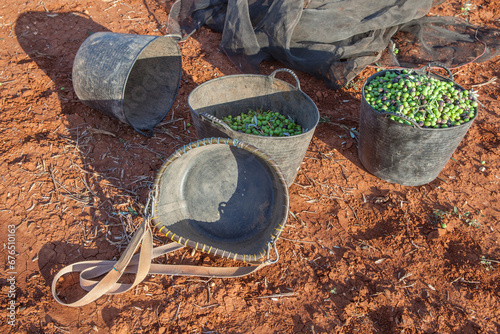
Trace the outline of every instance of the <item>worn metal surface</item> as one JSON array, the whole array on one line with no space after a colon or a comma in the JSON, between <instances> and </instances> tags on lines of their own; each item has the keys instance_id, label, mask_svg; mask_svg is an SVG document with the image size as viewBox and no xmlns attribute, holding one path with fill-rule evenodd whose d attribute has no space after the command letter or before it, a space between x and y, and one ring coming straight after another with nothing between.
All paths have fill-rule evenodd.
<instances>
[{"instance_id":1,"label":"worn metal surface","mask_svg":"<svg viewBox=\"0 0 500 334\"><path fill-rule=\"evenodd\" d=\"M132 126L135 130L144 135L151 136L154 128L167 114L175 100L179 86L182 68L180 51L176 41L168 36L161 37L105 32L93 33L82 43L75 57L72 77L75 93L82 102L88 106L104 113Z\"/></svg>"}]
</instances>

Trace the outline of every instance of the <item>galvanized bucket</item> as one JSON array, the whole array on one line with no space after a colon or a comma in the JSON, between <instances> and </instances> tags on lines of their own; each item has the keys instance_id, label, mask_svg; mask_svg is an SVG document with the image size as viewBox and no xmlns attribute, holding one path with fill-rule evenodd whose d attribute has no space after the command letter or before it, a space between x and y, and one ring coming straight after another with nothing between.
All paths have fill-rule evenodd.
<instances>
[{"instance_id":1,"label":"galvanized bucket","mask_svg":"<svg viewBox=\"0 0 500 334\"><path fill-rule=\"evenodd\" d=\"M268 154L277 163L286 179L289 187L295 179L319 120L319 113L315 104L300 88L300 83L295 73L287 69L278 69L268 76L260 75L230 75L211 80L200 85L191 92L188 98L188 102L198 138L222 137L235 139L253 145ZM235 131L220 120L229 115L236 116L251 109L259 109L277 111L284 115L289 116L305 130L302 134L282 137L267 137ZM274 77L280 72L290 73L295 78L296 86Z\"/></svg>"},{"instance_id":2,"label":"galvanized bucket","mask_svg":"<svg viewBox=\"0 0 500 334\"><path fill-rule=\"evenodd\" d=\"M97 32L88 37L80 47L75 57L72 76L75 93L82 102L87 105L132 126L138 132L146 136L152 136L154 127L165 117L175 100L179 87L182 69L181 56L177 41L170 36L150 36L104 32Z\"/></svg>"}]
</instances>

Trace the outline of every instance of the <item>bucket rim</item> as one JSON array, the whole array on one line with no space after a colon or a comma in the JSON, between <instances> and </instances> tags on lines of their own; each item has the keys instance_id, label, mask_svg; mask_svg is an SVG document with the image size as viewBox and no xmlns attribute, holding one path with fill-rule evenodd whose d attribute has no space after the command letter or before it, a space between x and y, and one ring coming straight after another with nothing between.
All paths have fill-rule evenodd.
<instances>
[{"instance_id":1,"label":"bucket rim","mask_svg":"<svg viewBox=\"0 0 500 334\"><path fill-rule=\"evenodd\" d=\"M224 75L219 77L208 80L200 84L191 91L189 95L190 95L201 87L220 80L227 80L239 77L258 77L258 78L274 80L281 81L288 85L296 90L301 90L299 91L303 92L300 88L300 87L293 86L293 85L283 80L279 79L275 77L271 77L271 75L257 74L227 74L229 75Z\"/></svg>"},{"instance_id":2,"label":"bucket rim","mask_svg":"<svg viewBox=\"0 0 500 334\"><path fill-rule=\"evenodd\" d=\"M266 80L280 81L294 90L298 91L310 100L317 110L317 107L313 100L300 88L300 84L294 72L288 69L277 69L268 75L260 74L233 74L225 75L215 78L206 81L200 84L191 91L188 95L187 99L189 107L192 109L189 103L190 98L195 92L199 90L203 87L215 82L225 80L229 80L241 77L253 77L260 78ZM292 74L297 82L297 86L295 86L286 81L276 78L275 75L280 70ZM197 115L199 114L193 110ZM318 110L318 116L319 112ZM319 115L318 119L319 120Z\"/></svg>"},{"instance_id":3,"label":"bucket rim","mask_svg":"<svg viewBox=\"0 0 500 334\"><path fill-rule=\"evenodd\" d=\"M259 138L278 139L285 140L291 137L295 137L296 138L304 135L309 135L310 132L315 130L319 123L320 117L319 109L314 101L301 89L297 78L296 78L298 86L295 86L283 80L277 78L273 75L280 70L276 70L269 75L255 74L234 74L226 75L212 79L208 80L194 88L188 95L187 99L187 103L190 110L199 118L201 118L200 114L193 108L190 102L193 95L198 91L204 87L215 82L225 80L229 80L238 78L243 77L255 77L260 78L264 80L268 80L279 81L284 84L303 95L306 99L314 108L314 112L315 116L314 125L307 130L307 131L300 134L288 137L271 137L249 134L232 130L231 131L232 133L236 133L244 135L253 136ZM289 70L286 71L291 73L295 76L293 72Z\"/></svg>"}]
</instances>

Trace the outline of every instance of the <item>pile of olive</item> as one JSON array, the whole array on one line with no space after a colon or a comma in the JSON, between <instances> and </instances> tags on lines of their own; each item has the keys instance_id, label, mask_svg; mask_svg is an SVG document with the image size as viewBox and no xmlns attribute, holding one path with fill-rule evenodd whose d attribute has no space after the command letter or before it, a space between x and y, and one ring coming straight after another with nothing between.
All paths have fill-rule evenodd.
<instances>
[{"instance_id":1,"label":"pile of olive","mask_svg":"<svg viewBox=\"0 0 500 334\"><path fill-rule=\"evenodd\" d=\"M477 112L478 103L471 92L460 88L450 81L439 80L429 75L419 74L405 70L389 70L383 75L377 76L365 84L364 91L364 96L369 105L377 111L383 113L387 112L391 114L390 118L398 122L411 125L411 120L420 126L426 128L445 128L464 124L474 118ZM405 117L399 117L393 114L405 115Z\"/></svg>"},{"instance_id":2,"label":"pile of olive","mask_svg":"<svg viewBox=\"0 0 500 334\"><path fill-rule=\"evenodd\" d=\"M278 112L267 110L269 111L258 110L249 110L248 112L242 113L236 116L227 116L222 119L231 129L249 134L265 136L273 136L277 137L298 135L304 132L300 125L296 124L290 116L286 117Z\"/></svg>"}]
</instances>

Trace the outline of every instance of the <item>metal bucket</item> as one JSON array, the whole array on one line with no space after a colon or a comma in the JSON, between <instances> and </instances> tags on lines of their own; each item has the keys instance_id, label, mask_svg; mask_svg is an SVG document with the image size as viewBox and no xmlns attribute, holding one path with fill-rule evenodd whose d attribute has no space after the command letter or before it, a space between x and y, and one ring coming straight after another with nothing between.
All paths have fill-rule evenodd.
<instances>
[{"instance_id":1,"label":"metal bucket","mask_svg":"<svg viewBox=\"0 0 500 334\"><path fill-rule=\"evenodd\" d=\"M230 75L211 80L200 85L191 92L188 98L188 103L199 140L201 138L220 137L236 139L252 145L267 153L279 166L289 186L293 183L302 162L319 120L319 113L315 104L300 88L298 77L291 71L287 69L278 69L268 76L260 75ZM280 112L284 116L289 116L306 131L298 135L282 137L268 137L238 132L233 130L220 120L229 115L235 116L258 108ZM286 72L292 74L296 81L296 87L274 77L279 72Z\"/></svg>"},{"instance_id":2,"label":"metal bucket","mask_svg":"<svg viewBox=\"0 0 500 334\"><path fill-rule=\"evenodd\" d=\"M388 182L409 186L419 186L433 181L440 173L468 131L477 115L472 119L464 124L447 128L422 128L416 123L412 126L400 123L390 119L388 114L379 113L368 104L365 97L365 85L375 77L385 75L386 70L374 74L368 78L363 86L363 94L360 109L360 122L358 154L361 162L368 172ZM449 71L450 79L430 73L430 75L441 80L453 82L459 88L464 89L453 81L453 77ZM421 70L417 70L416 73L426 73Z\"/></svg>"},{"instance_id":3,"label":"metal bucket","mask_svg":"<svg viewBox=\"0 0 500 334\"><path fill-rule=\"evenodd\" d=\"M75 93L82 102L87 105L132 126L139 133L146 136L153 136L153 127L163 120L173 104L179 88L182 68L181 56L177 41L169 36L150 36L104 32L97 32L88 37L80 47L74 59L72 78Z\"/></svg>"}]
</instances>

